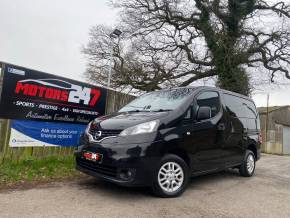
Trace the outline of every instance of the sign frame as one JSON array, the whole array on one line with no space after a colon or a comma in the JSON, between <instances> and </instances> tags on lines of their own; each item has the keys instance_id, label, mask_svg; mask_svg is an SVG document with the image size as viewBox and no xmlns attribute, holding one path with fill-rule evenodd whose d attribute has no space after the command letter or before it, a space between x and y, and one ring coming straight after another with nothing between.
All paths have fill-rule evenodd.
<instances>
[{"instance_id":1,"label":"sign frame","mask_svg":"<svg viewBox=\"0 0 290 218\"><path fill-rule=\"evenodd\" d=\"M76 124L86 124L93 119L99 116L104 115L106 111L107 97L108 90L106 88L51 74L11 64L0 62L1 66L0 89L0 117L6 119L19 119L52 122L62 122Z\"/></svg>"},{"instance_id":2,"label":"sign frame","mask_svg":"<svg viewBox=\"0 0 290 218\"><path fill-rule=\"evenodd\" d=\"M0 101L1 103L2 90L3 84L4 72L5 64L1 62L0 63L0 69L1 67L0 76Z\"/></svg>"}]
</instances>

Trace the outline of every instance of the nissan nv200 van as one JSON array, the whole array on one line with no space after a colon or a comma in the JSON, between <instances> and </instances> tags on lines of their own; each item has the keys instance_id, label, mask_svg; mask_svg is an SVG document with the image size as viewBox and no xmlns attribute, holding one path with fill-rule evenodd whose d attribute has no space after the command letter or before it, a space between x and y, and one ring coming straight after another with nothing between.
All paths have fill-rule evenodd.
<instances>
[{"instance_id":1,"label":"nissan nv200 van","mask_svg":"<svg viewBox=\"0 0 290 218\"><path fill-rule=\"evenodd\" d=\"M80 145L75 149L76 161L76 168L84 173L125 186L151 186L154 193L162 197L174 197L180 195L185 189L190 177L221 171L230 168L237 168L242 176L250 177L254 174L256 162L260 157L260 151L261 141L259 116L254 103L250 98L233 92L211 87L184 87L157 91L142 95L125 106L115 113L97 118L90 122L80 141Z\"/></svg>"}]
</instances>

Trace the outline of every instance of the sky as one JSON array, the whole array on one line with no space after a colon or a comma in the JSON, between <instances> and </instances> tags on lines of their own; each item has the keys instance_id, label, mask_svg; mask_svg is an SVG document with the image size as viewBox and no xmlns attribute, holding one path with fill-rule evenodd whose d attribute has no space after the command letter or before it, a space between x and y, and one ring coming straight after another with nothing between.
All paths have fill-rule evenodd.
<instances>
[{"instance_id":1,"label":"sky","mask_svg":"<svg viewBox=\"0 0 290 218\"><path fill-rule=\"evenodd\" d=\"M116 12L109 5L107 0L23 0L0 0L0 25L1 29L0 40L0 61L6 62L38 70L70 78L82 81L85 81L83 74L85 70L86 61L84 57L81 53L81 47L88 42L88 33L91 26L98 24L105 24L114 27L118 16ZM267 92L270 92L270 105L290 105L290 85L285 87L266 89L262 91L256 91L253 98L257 106L265 106L267 101Z\"/></svg>"},{"instance_id":2,"label":"sky","mask_svg":"<svg viewBox=\"0 0 290 218\"><path fill-rule=\"evenodd\" d=\"M88 39L88 34L90 27L96 24L101 24L114 25L116 14L108 5L106 0L16 0L0 0L0 24L1 28L0 41L0 60L10 63L68 77L79 80L85 80L82 75L85 70L85 60L81 52L81 47L87 43Z\"/></svg>"}]
</instances>

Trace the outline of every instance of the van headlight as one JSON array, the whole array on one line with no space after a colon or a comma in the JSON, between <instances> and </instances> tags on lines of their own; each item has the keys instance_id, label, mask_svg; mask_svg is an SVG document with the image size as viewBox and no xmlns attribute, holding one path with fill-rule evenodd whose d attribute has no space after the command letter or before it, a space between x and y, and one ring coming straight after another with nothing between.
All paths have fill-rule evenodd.
<instances>
[{"instance_id":1,"label":"van headlight","mask_svg":"<svg viewBox=\"0 0 290 218\"><path fill-rule=\"evenodd\" d=\"M153 120L155 121L151 121L139 124L128 128L122 131L119 135L122 136L135 135L145 133L150 133L156 131L158 127L160 121L158 120Z\"/></svg>"},{"instance_id":2,"label":"van headlight","mask_svg":"<svg viewBox=\"0 0 290 218\"><path fill-rule=\"evenodd\" d=\"M88 135L90 130L91 128L92 127L97 126L98 123L97 122L95 118L93 121L92 119L91 123L90 121L85 130L86 135L87 133Z\"/></svg>"}]
</instances>

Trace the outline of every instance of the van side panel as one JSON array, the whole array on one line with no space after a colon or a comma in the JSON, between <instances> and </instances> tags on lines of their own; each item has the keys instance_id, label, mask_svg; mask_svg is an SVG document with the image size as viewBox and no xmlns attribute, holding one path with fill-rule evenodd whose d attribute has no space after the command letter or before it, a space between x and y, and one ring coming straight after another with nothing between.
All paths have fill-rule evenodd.
<instances>
[{"instance_id":1,"label":"van side panel","mask_svg":"<svg viewBox=\"0 0 290 218\"><path fill-rule=\"evenodd\" d=\"M225 94L223 94L223 104L224 110L225 128L224 135L223 156L224 162L226 166L229 166L238 164L242 161L244 150L245 150L243 146L243 132L246 125L246 120L237 116L237 107L236 105L240 102L236 102L237 100L236 98L232 98L232 96L225 96Z\"/></svg>"},{"instance_id":2,"label":"van side panel","mask_svg":"<svg viewBox=\"0 0 290 218\"><path fill-rule=\"evenodd\" d=\"M224 92L223 95L224 105L227 115L227 122L225 134L225 140L224 153L227 165L234 165L237 163L241 162L244 155L244 151L251 145L256 146L258 140L259 132L259 118L254 104L251 100L235 95L231 93Z\"/></svg>"}]
</instances>

